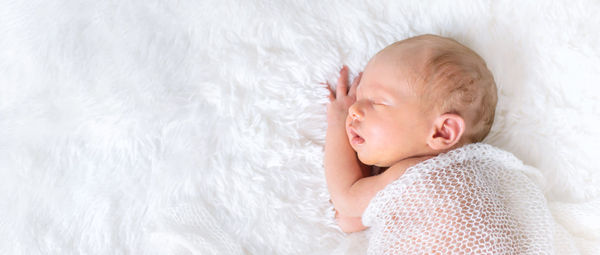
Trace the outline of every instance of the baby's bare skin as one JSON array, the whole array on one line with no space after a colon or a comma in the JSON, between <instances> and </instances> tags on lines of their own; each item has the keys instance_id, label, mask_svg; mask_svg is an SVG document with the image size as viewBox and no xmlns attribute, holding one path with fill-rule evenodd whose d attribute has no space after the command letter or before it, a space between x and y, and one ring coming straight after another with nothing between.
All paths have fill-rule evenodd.
<instances>
[{"instance_id":1,"label":"baby's bare skin","mask_svg":"<svg viewBox=\"0 0 600 255\"><path fill-rule=\"evenodd\" d=\"M404 160L385 170L380 174L368 177L375 178L380 178L376 182L381 182L384 187L391 183L395 180L401 177L408 168L421 162L431 158L431 156L426 156L422 157L414 158ZM367 229L362 223L362 217L354 217L343 215L336 210L335 215L336 221L342 230L347 233L357 232ZM379 191L377 186L373 186L373 190L377 193Z\"/></svg>"},{"instance_id":2,"label":"baby's bare skin","mask_svg":"<svg viewBox=\"0 0 600 255\"><path fill-rule=\"evenodd\" d=\"M425 160L462 145L461 137L465 129L465 120L457 114L441 112L436 109L424 108L431 102L424 102L415 89L415 68L424 64L422 59L428 52L415 50L419 46L411 43L401 45L384 49L368 62L363 74L354 79L352 85L348 86L348 69L345 65L341 70L335 92L330 89L330 103L328 107L328 124L325 149L325 165L327 184L336 212L336 219L344 232L355 232L365 229L360 219L364 211L373 197L386 186L400 177L406 169ZM368 166L389 167L386 171L378 175L371 176Z\"/></svg>"}]
</instances>

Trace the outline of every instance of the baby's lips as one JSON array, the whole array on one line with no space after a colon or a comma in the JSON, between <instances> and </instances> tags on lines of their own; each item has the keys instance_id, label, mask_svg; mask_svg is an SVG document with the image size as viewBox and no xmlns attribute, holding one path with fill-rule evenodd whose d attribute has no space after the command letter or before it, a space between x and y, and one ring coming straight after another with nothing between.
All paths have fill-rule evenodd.
<instances>
[{"instance_id":1,"label":"baby's lips","mask_svg":"<svg viewBox=\"0 0 600 255\"><path fill-rule=\"evenodd\" d=\"M350 136L350 142L353 144L359 145L365 142L365 139L358 134L353 127L349 126L348 128Z\"/></svg>"},{"instance_id":2,"label":"baby's lips","mask_svg":"<svg viewBox=\"0 0 600 255\"><path fill-rule=\"evenodd\" d=\"M363 138L359 136L356 136L352 138L352 143L355 144L359 145L364 143L365 142L364 138Z\"/></svg>"}]
</instances>

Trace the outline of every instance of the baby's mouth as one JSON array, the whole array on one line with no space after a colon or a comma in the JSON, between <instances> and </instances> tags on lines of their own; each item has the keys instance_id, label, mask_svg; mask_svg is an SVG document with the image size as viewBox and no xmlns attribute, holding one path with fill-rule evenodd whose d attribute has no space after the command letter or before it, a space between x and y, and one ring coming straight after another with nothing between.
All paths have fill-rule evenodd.
<instances>
[{"instance_id":1,"label":"baby's mouth","mask_svg":"<svg viewBox=\"0 0 600 255\"><path fill-rule=\"evenodd\" d=\"M349 130L352 138L350 140L351 144L354 145L359 145L364 143L365 141L365 139L363 138L355 132L353 128L350 128Z\"/></svg>"}]
</instances>

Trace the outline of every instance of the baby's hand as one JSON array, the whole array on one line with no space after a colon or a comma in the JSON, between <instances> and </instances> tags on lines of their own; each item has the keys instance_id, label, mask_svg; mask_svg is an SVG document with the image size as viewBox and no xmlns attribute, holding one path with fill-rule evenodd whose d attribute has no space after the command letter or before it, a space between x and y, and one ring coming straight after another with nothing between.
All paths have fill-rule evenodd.
<instances>
[{"instance_id":1,"label":"baby's hand","mask_svg":"<svg viewBox=\"0 0 600 255\"><path fill-rule=\"evenodd\" d=\"M348 111L349 107L355 102L356 98L356 88L359 84L362 72L354 79L348 91L348 67L344 65L340 72L340 76L337 83L335 92L328 83L325 84L330 91L329 100L330 98L330 103L327 110L328 116L328 122L341 120L345 121Z\"/></svg>"}]
</instances>

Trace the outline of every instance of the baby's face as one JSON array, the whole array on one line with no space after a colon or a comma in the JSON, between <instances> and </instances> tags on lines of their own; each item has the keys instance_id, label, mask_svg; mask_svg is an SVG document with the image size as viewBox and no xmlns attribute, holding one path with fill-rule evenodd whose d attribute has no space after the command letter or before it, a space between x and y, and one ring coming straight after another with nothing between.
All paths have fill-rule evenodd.
<instances>
[{"instance_id":1,"label":"baby's face","mask_svg":"<svg viewBox=\"0 0 600 255\"><path fill-rule=\"evenodd\" d=\"M421 100L413 87L421 84L414 84L414 66L416 62L409 59L416 57L409 54L387 53L382 52L374 57L367 65L357 89L356 101L350 108L346 123L346 131L352 147L357 153L360 160L365 164L386 167L408 157L417 156L426 144L426 137L435 118L429 111L423 109Z\"/></svg>"}]
</instances>

